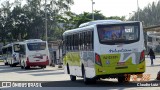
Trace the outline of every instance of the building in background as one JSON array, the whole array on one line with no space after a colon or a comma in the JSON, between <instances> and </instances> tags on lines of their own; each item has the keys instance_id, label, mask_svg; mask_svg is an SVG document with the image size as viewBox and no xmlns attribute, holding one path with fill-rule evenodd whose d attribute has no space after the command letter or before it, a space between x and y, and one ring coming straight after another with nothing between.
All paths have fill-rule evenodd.
<instances>
[{"instance_id":1,"label":"building in background","mask_svg":"<svg viewBox=\"0 0 160 90\"><path fill-rule=\"evenodd\" d=\"M62 46L61 42L63 41L60 40L56 40L58 41L49 41L48 44L50 53L50 57L51 61L50 64L53 65L61 64L62 62Z\"/></svg>"}]
</instances>

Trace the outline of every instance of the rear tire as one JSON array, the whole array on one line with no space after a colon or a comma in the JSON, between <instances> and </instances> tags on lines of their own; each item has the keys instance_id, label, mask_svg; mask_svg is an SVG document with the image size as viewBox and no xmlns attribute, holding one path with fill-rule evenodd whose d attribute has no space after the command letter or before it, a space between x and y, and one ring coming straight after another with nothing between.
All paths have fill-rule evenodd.
<instances>
[{"instance_id":1,"label":"rear tire","mask_svg":"<svg viewBox=\"0 0 160 90\"><path fill-rule=\"evenodd\" d=\"M46 66L43 67L46 68Z\"/></svg>"},{"instance_id":2,"label":"rear tire","mask_svg":"<svg viewBox=\"0 0 160 90\"><path fill-rule=\"evenodd\" d=\"M25 70L30 69L30 66L26 66L24 62L23 63L24 66L23 66Z\"/></svg>"},{"instance_id":3,"label":"rear tire","mask_svg":"<svg viewBox=\"0 0 160 90\"><path fill-rule=\"evenodd\" d=\"M10 67L13 67L13 64L10 64Z\"/></svg>"},{"instance_id":4,"label":"rear tire","mask_svg":"<svg viewBox=\"0 0 160 90\"><path fill-rule=\"evenodd\" d=\"M20 65L21 69L24 69L24 65L23 67L22 62L20 59Z\"/></svg>"},{"instance_id":5,"label":"rear tire","mask_svg":"<svg viewBox=\"0 0 160 90\"><path fill-rule=\"evenodd\" d=\"M70 80L72 81L76 81L76 76L70 75Z\"/></svg>"},{"instance_id":6,"label":"rear tire","mask_svg":"<svg viewBox=\"0 0 160 90\"><path fill-rule=\"evenodd\" d=\"M67 62L67 74L70 74L69 66Z\"/></svg>"},{"instance_id":7,"label":"rear tire","mask_svg":"<svg viewBox=\"0 0 160 90\"><path fill-rule=\"evenodd\" d=\"M12 67L16 67L16 64L12 64Z\"/></svg>"},{"instance_id":8,"label":"rear tire","mask_svg":"<svg viewBox=\"0 0 160 90\"><path fill-rule=\"evenodd\" d=\"M21 65L21 69L24 69L23 65L22 67Z\"/></svg>"},{"instance_id":9,"label":"rear tire","mask_svg":"<svg viewBox=\"0 0 160 90\"><path fill-rule=\"evenodd\" d=\"M25 68L26 70L31 68L29 67L31 66L26 66Z\"/></svg>"},{"instance_id":10,"label":"rear tire","mask_svg":"<svg viewBox=\"0 0 160 90\"><path fill-rule=\"evenodd\" d=\"M90 79L86 77L84 66L82 66L82 72L83 80L85 84L90 84Z\"/></svg>"},{"instance_id":11,"label":"rear tire","mask_svg":"<svg viewBox=\"0 0 160 90\"><path fill-rule=\"evenodd\" d=\"M120 83L129 82L130 80L130 75L124 74L126 75L120 76L118 78L118 82Z\"/></svg>"}]
</instances>

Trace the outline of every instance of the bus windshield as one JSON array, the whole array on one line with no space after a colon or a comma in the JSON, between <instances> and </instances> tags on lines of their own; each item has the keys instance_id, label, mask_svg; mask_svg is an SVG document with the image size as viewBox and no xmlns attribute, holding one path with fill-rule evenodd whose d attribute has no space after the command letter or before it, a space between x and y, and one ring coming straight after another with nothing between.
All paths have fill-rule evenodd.
<instances>
[{"instance_id":1,"label":"bus windshield","mask_svg":"<svg viewBox=\"0 0 160 90\"><path fill-rule=\"evenodd\" d=\"M44 42L39 42L37 43L28 43L27 46L30 51L39 50L45 50L46 48L46 43Z\"/></svg>"},{"instance_id":2,"label":"bus windshield","mask_svg":"<svg viewBox=\"0 0 160 90\"><path fill-rule=\"evenodd\" d=\"M128 24L124 24L108 25L97 25L97 27L99 38L100 43L104 44L108 44L112 45L120 43L131 43L135 42L139 40L139 23L130 23Z\"/></svg>"}]
</instances>

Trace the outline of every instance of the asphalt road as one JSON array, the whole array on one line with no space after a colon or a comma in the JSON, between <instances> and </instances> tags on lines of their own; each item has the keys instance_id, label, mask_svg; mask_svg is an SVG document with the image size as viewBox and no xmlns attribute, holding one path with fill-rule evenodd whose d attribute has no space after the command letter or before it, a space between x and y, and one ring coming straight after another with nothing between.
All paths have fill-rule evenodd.
<instances>
[{"instance_id":1,"label":"asphalt road","mask_svg":"<svg viewBox=\"0 0 160 90\"><path fill-rule=\"evenodd\" d=\"M69 76L70 75L64 74L63 68L59 69L58 67L51 67L49 66L45 69L41 69L37 67L36 68L32 68L29 70L23 70L19 67L14 67L4 66L3 63L0 62L0 81L12 81L17 82L21 81L29 83L33 81L35 82L39 82L44 87L42 88L23 88L23 90L83 90L106 90L110 89L115 90L138 90L136 89L143 90L160 90L160 85L160 81L156 80L157 73L160 69L160 58L157 58L154 62L154 66L150 66L150 62L149 58L146 58L146 72L143 74L151 74L150 79L151 80L142 82L138 81L132 81L128 83L118 83L116 79L112 79L98 80L96 84L86 85L83 83L83 79L82 78L78 78L77 81L71 82ZM0 88L0 90L22 90L22 88ZM153 87L147 86L148 87L144 86L144 87L138 85L143 84L147 84L158 84L159 86L151 86Z\"/></svg>"}]
</instances>

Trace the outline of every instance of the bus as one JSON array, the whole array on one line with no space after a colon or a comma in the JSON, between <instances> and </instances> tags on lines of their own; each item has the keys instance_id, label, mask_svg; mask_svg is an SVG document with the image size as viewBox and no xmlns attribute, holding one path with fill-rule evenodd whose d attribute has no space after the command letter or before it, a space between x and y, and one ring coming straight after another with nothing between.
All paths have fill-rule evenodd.
<instances>
[{"instance_id":1,"label":"bus","mask_svg":"<svg viewBox=\"0 0 160 90\"><path fill-rule=\"evenodd\" d=\"M96 20L98 21L93 21L82 24L77 28L72 30L68 30L63 33L63 61L64 69L65 73L70 75L70 77L71 81L75 81L77 76L78 77L82 77L84 81L85 85L91 82L96 82L96 80L108 78L117 78L119 83L120 82L129 82L130 80L130 76L134 74L140 74L140 77L145 71L145 66L144 39L142 23L138 21L130 21L110 20Z\"/></svg>"},{"instance_id":2,"label":"bus","mask_svg":"<svg viewBox=\"0 0 160 90\"><path fill-rule=\"evenodd\" d=\"M14 52L14 43L9 43L11 44L8 44L2 47L2 51L4 63L6 65L10 65L11 67L15 66L19 64L19 53Z\"/></svg>"},{"instance_id":3,"label":"bus","mask_svg":"<svg viewBox=\"0 0 160 90\"><path fill-rule=\"evenodd\" d=\"M20 42L16 44L15 45L15 52L19 53L20 55L19 54L20 58L20 65L22 69L30 69L28 68L38 66L42 68L46 68L47 65L49 65L49 54L48 45L46 41L42 41L41 39L28 39L30 40L26 40L22 42Z\"/></svg>"}]
</instances>

